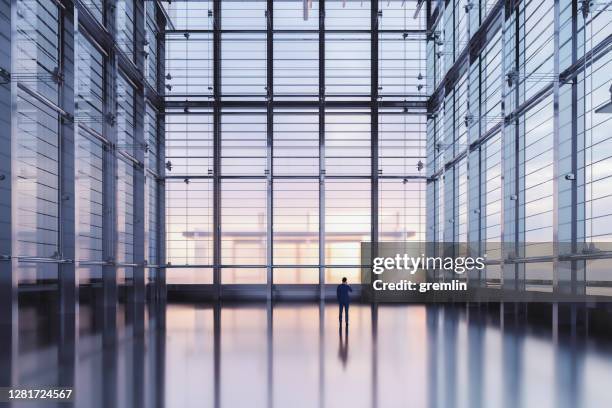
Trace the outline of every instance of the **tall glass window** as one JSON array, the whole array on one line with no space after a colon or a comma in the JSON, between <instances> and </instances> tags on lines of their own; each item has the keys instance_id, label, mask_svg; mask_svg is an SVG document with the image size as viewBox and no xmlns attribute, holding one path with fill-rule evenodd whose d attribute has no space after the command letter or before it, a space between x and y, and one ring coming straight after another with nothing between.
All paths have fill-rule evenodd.
<instances>
[{"instance_id":1,"label":"tall glass window","mask_svg":"<svg viewBox=\"0 0 612 408\"><path fill-rule=\"evenodd\" d=\"M104 25L104 21L105 11L104 9L105 5L105 0L83 0L81 1L96 20L96 21L102 25Z\"/></svg>"},{"instance_id":2,"label":"tall glass window","mask_svg":"<svg viewBox=\"0 0 612 408\"><path fill-rule=\"evenodd\" d=\"M135 46L134 42L135 28L134 22L135 14L134 0L117 0L116 12L117 43L120 49L129 59L134 60L135 56Z\"/></svg>"},{"instance_id":3,"label":"tall glass window","mask_svg":"<svg viewBox=\"0 0 612 408\"><path fill-rule=\"evenodd\" d=\"M104 166L104 153L105 147L103 143L105 118L104 113L104 56L84 32L78 35L77 49L75 98L76 132L76 163L77 218L77 258L79 262L79 276L82 283L89 283L102 278L102 268L99 264L103 259L103 232L104 202L103 198Z\"/></svg>"},{"instance_id":4,"label":"tall glass window","mask_svg":"<svg viewBox=\"0 0 612 408\"><path fill-rule=\"evenodd\" d=\"M372 4L368 2L327 1L324 14L325 34L321 35L319 2L272 1L273 10L266 10L268 2L259 0L247 2L221 1L221 18L215 20L213 2L175 1L166 7L177 29L166 34L166 91L173 108L166 110L167 255L173 266L168 271L168 283L210 283L212 268L220 268L222 284L318 284L322 270L326 283L335 283L344 275L354 282L360 282L361 244L371 239L372 229L378 229L381 240L424 239L425 160L425 18L422 11L415 19L416 3L377 1L383 15L378 39L371 34ZM380 105L377 113L372 107L372 69L378 69ZM198 223L186 216L195 212L207 215ZM213 246L220 246L221 258L214 265ZM215 40L220 47L220 61L213 61ZM372 164L378 164L377 185L373 185ZM215 63L219 71L221 83L213 84ZM372 226L372 211L378 211L379 225ZM220 225L211 225L214 211L220 216ZM373 55L372 40L379 42L378 55ZM220 234L220 242L214 242L216 227ZM221 95L213 95L216 85L220 86ZM206 254L207 259L199 259L197 253ZM207 248L196 252L195 245ZM196 184L200 193L192 194Z\"/></svg>"},{"instance_id":5,"label":"tall glass window","mask_svg":"<svg viewBox=\"0 0 612 408\"><path fill-rule=\"evenodd\" d=\"M157 36L158 34L156 12L156 2L150 1L146 1L145 4L145 74L146 80L153 89L157 90L159 81L158 74L158 43Z\"/></svg>"},{"instance_id":6,"label":"tall glass window","mask_svg":"<svg viewBox=\"0 0 612 408\"><path fill-rule=\"evenodd\" d=\"M60 76L60 37L59 32L61 12L56 3L42 0L21 0L17 2L16 40L16 52L12 80L18 81L19 87L17 92L16 123L18 134L14 162L17 181L14 190L18 202L16 226L17 238L15 255L28 258L60 259L59 240L60 222L59 218L60 180L60 115L51 105L59 103ZM57 265L52 263L20 264L20 283L57 278Z\"/></svg>"},{"instance_id":7,"label":"tall glass window","mask_svg":"<svg viewBox=\"0 0 612 408\"><path fill-rule=\"evenodd\" d=\"M118 131L117 142L118 148L129 154L134 155L135 147L135 120L134 101L135 92L133 86L120 74L117 79L117 125Z\"/></svg>"}]
</instances>

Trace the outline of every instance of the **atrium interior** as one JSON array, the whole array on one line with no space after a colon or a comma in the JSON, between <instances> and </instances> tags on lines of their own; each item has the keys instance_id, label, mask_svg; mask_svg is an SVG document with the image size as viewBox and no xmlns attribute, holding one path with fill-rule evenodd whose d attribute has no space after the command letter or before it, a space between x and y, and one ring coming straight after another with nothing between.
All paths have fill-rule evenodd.
<instances>
[{"instance_id":1,"label":"atrium interior","mask_svg":"<svg viewBox=\"0 0 612 408\"><path fill-rule=\"evenodd\" d=\"M532 407L599 407L612 405L606 386L612 378L612 303L612 141L612 2L599 0L0 0L0 179L0 387L73 387L73 407L303 406ZM390 304L365 301L370 256L396 244L427 243L445 256L486 256L486 268L457 277L479 295L477 299L454 301L431 299ZM336 288L344 276L352 286L351 326L337 326ZM447 282L450 274L434 270L426 279Z\"/></svg>"}]
</instances>

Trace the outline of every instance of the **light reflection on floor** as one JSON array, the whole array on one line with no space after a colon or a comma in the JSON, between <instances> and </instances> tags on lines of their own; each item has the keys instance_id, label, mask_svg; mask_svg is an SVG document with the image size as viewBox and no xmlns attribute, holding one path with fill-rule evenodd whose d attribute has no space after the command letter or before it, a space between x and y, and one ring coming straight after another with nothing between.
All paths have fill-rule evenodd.
<instances>
[{"instance_id":1,"label":"light reflection on floor","mask_svg":"<svg viewBox=\"0 0 612 408\"><path fill-rule=\"evenodd\" d=\"M79 334L76 344L55 341L59 338L53 322L42 318L34 310L23 310L19 316L31 318L20 327L18 359L12 364L13 376L22 385L48 386L73 381L76 385L76 407L423 407L431 408L490 407L612 407L612 345L579 336L554 336L551 330L534 329L526 324L503 322L481 309L462 306L408 305L352 305L350 327L339 329L335 304L277 304L273 307L262 304L203 305L169 304L164 313L150 307L139 320L137 312L125 307L119 309L114 320L81 306ZM27 403L27 407L51 405Z\"/></svg>"}]
</instances>

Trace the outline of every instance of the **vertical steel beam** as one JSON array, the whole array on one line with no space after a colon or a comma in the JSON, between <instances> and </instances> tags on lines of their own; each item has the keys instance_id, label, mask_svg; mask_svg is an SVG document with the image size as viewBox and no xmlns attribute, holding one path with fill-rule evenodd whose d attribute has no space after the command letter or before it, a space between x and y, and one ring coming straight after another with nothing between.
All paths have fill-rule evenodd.
<instances>
[{"instance_id":1,"label":"vertical steel beam","mask_svg":"<svg viewBox=\"0 0 612 408\"><path fill-rule=\"evenodd\" d=\"M325 298L325 266L326 262L325 253L325 0L319 0L319 31L318 35L319 49L318 53L319 63L318 77L319 81L319 121L318 125L319 139L319 236L319 299L323 301Z\"/></svg>"},{"instance_id":2,"label":"vertical steel beam","mask_svg":"<svg viewBox=\"0 0 612 408\"><path fill-rule=\"evenodd\" d=\"M567 286L567 282L559 282L564 279L561 275L562 269L559 260L559 224L560 220L559 213L559 194L560 156L559 145L561 141L560 134L559 99L559 80L554 80L553 84L553 182L553 255L552 290L555 292L561 290L563 286ZM560 17L559 0L554 0L554 29L553 34L554 50L553 54L554 74L555 79L559 78L559 49L560 45L559 36L560 25L559 23ZM574 202L571 206L574 207Z\"/></svg>"},{"instance_id":3,"label":"vertical steel beam","mask_svg":"<svg viewBox=\"0 0 612 408\"><path fill-rule=\"evenodd\" d=\"M127 312L132 334L131 350L133 371L132 385L133 385L131 406L138 408L144 407L144 382L142 373L144 372L144 346L146 286L145 279L145 249L146 209L145 204L147 193L145 185L146 177L145 151L146 139L144 125L144 120L146 112L146 101L144 89L146 85L145 72L144 46L145 42L145 2L135 2L134 19L135 31L133 40L134 44L135 64L140 75L143 80L142 87L135 88L134 103L134 143L133 154L138 163L133 166L133 253L132 284L131 290L129 290Z\"/></svg>"},{"instance_id":4,"label":"vertical steel beam","mask_svg":"<svg viewBox=\"0 0 612 408\"><path fill-rule=\"evenodd\" d=\"M522 133L521 132L521 124L520 115L514 119L515 133L515 139L514 143L515 151L515 166L514 171L515 175L514 186L514 193L518 199L514 201L514 238L513 247L516 256L522 256L521 247L520 243L521 238L520 208L522 200L520 189L521 184L520 177L521 156L520 151ZM514 97L515 97L514 110L520 106L520 94L519 79L521 51L520 53L521 37L520 10L516 5L512 10L515 14L514 26L515 52L514 68L515 76L515 90ZM521 283L519 280L519 270L525 270L518 263L512 264L513 272L513 281L511 289L518 290Z\"/></svg>"},{"instance_id":5,"label":"vertical steel beam","mask_svg":"<svg viewBox=\"0 0 612 408\"><path fill-rule=\"evenodd\" d=\"M58 386L74 387L75 382L78 305L78 281L77 270L74 262L63 262L58 265L59 304L58 309L59 314L58 325ZM75 189L75 122L62 115L60 119L59 132L59 249L60 259L75 260L76 237L75 232L75 202L76 198ZM73 4L69 3L60 12L60 67L61 77L59 95L60 107L74 119L74 93L76 56L74 51L75 39L75 18Z\"/></svg>"},{"instance_id":6,"label":"vertical steel beam","mask_svg":"<svg viewBox=\"0 0 612 408\"><path fill-rule=\"evenodd\" d=\"M75 139L74 122L61 116L59 130L59 233L59 251L60 259L75 260L75 254ZM74 118L74 79L75 75L74 32L74 7L68 6L60 12L60 69L64 80L60 82L60 107ZM74 262L58 264L59 304L59 314L71 314L74 318L76 310L78 282L76 278L76 270Z\"/></svg>"},{"instance_id":7,"label":"vertical steel beam","mask_svg":"<svg viewBox=\"0 0 612 408\"><path fill-rule=\"evenodd\" d=\"M117 153L116 149L118 136L117 121L117 85L118 65L116 52L113 47L105 60L104 73L104 115L106 119L104 126L104 135L110 144L104 146L103 179L103 254L105 262L102 272L102 297L100 314L102 318L102 342L103 346L102 363L105 374L102 383L102 400L103 406L117 406L117 371L118 361L116 353L117 347L117 313L118 293L117 270L117 214L116 210L117 198ZM104 11L107 28L114 38L116 38L115 4L106 1Z\"/></svg>"},{"instance_id":8,"label":"vertical steel beam","mask_svg":"<svg viewBox=\"0 0 612 408\"><path fill-rule=\"evenodd\" d=\"M105 60L104 73L104 115L106 119L104 126L105 137L110 141L110 145L104 145L103 180L103 254L105 263L102 269L102 300L104 308L104 319L114 326L116 317L115 313L118 297L116 257L117 227L117 215L116 211L117 195L116 187L117 165L116 146L117 142L116 105L118 65L116 54L113 48ZM111 6L107 1L105 11L108 31L115 36L116 26Z\"/></svg>"},{"instance_id":9,"label":"vertical steel beam","mask_svg":"<svg viewBox=\"0 0 612 408\"><path fill-rule=\"evenodd\" d=\"M221 0L214 0L213 3L213 281L215 296L218 300L221 296L221 226L221 157Z\"/></svg>"},{"instance_id":10,"label":"vertical steel beam","mask_svg":"<svg viewBox=\"0 0 612 408\"><path fill-rule=\"evenodd\" d=\"M579 151L578 134L578 118L580 113L578 109L578 76L574 76L571 83L571 146L572 156L571 160L572 172L576 178L572 183L571 198L572 202L571 217L571 237L572 253L577 253L579 249L578 245L578 241L584 241L585 233L584 235L585 220L578 220L578 203L584 207L584 197L578 197L578 183L585 184L585 172L578 169L585 166L584 159L579 164L578 149ZM571 269L572 279L572 289L574 294L584 294L586 285L585 272L586 263L583 259L579 261L572 261ZM575 0L572 3L572 17L571 30L572 40L572 66L578 59L578 2ZM584 141L579 148L582 152L584 149Z\"/></svg>"},{"instance_id":11,"label":"vertical steel beam","mask_svg":"<svg viewBox=\"0 0 612 408\"><path fill-rule=\"evenodd\" d=\"M166 268L162 266L166 264L166 239L165 198L166 194L165 187L165 150L165 118L164 111L160 111L157 117L157 138L158 144L157 148L158 158L156 165L156 173L161 176L161 179L155 181L157 184L157 207L158 211L156 215L158 228L157 244L157 258L159 267L156 269L155 280L155 298L163 302L166 298ZM159 34L157 37L157 53L158 57L157 66L158 78L155 89L163 95L165 91L164 80L166 74L165 69L165 35L164 31L166 22L162 12L159 8L156 8L157 20Z\"/></svg>"},{"instance_id":12,"label":"vertical steel beam","mask_svg":"<svg viewBox=\"0 0 612 408\"><path fill-rule=\"evenodd\" d=\"M274 271L273 266L273 217L274 211L273 206L274 202L273 169L273 99L274 95L273 80L273 0L267 0L266 21L267 26L266 40L267 44L266 51L266 83L267 97L266 112L267 118L266 122L267 156L267 215L266 219L267 223L266 245L266 296L268 300L272 300L273 294L273 275Z\"/></svg>"},{"instance_id":13,"label":"vertical steel beam","mask_svg":"<svg viewBox=\"0 0 612 408\"><path fill-rule=\"evenodd\" d=\"M378 101L379 91L378 68L379 54L378 56L379 44L379 21L382 14L379 15L378 0L372 0L371 3L371 152L371 245L371 257L374 258L378 256L378 247L379 235L378 224L379 216L378 212L379 202L379 180L378 141Z\"/></svg>"},{"instance_id":14,"label":"vertical steel beam","mask_svg":"<svg viewBox=\"0 0 612 408\"><path fill-rule=\"evenodd\" d=\"M18 346L18 272L13 245L16 234L16 226L12 215L16 206L15 180L17 176L12 170L12 165L15 160L16 139L17 133L16 106L16 82L5 78L0 85L0 127L11 130L0 132L0 143L8 148L0 149L0 307L0 386L8 386L15 384ZM8 75L14 71L13 55L17 55L16 38L16 0L1 0L0 5L0 68Z\"/></svg>"},{"instance_id":15,"label":"vertical steel beam","mask_svg":"<svg viewBox=\"0 0 612 408\"><path fill-rule=\"evenodd\" d=\"M134 146L133 153L139 164L134 166L133 195L134 199L133 208L133 261L135 265L132 269L133 276L130 300L140 309L142 309L145 301L145 270L144 266L145 258L145 197L146 193L145 184L145 132L144 127L145 103L144 88L135 89L134 118ZM135 28L134 44L135 50L135 60L137 69L144 81L144 54L143 50L145 38L145 17L144 2L135 2L134 18ZM135 314L136 318L144 315L143 310L138 310Z\"/></svg>"},{"instance_id":16,"label":"vertical steel beam","mask_svg":"<svg viewBox=\"0 0 612 408\"><path fill-rule=\"evenodd\" d=\"M508 8L503 6L502 10L501 35L500 39L501 43L501 67L502 71L500 88L502 101L501 106L501 118L500 133L501 151L500 166L501 174L504 174L506 168L507 154L506 150L507 148L505 124L505 109L506 87L505 74L507 71L506 60L504 52L506 45L506 22L508 15ZM501 247L500 256L500 285L504 284L504 270L509 267L504 265L504 260L506 256L506 246L505 241L506 235L506 212L508 208L506 201L508 185L503 177L500 181L501 196L500 203L500 233L499 238ZM486 250L486 242L483 249L482 241L485 229L482 224L486 222L486 213L483 218L483 211L486 202L484 195L487 189L482 187L486 180L486 175L484 172L487 166L482 164L483 159L486 159L486 154L483 155L483 145L478 146L479 156L479 171L481 182L478 189L480 208L479 223L479 242L481 254ZM482 58L478 55L477 59L479 67L479 108L478 117L482 116L481 110L482 108ZM480 283L482 287L486 287L486 273L478 272L482 274ZM479 138L482 134L481 126L479 119Z\"/></svg>"}]
</instances>

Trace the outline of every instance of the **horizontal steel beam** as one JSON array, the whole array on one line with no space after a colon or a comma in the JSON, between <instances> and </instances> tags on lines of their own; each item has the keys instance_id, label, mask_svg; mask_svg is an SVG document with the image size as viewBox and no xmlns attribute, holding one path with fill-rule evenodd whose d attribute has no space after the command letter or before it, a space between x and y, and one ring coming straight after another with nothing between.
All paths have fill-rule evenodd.
<instances>
[{"instance_id":1,"label":"horizontal steel beam","mask_svg":"<svg viewBox=\"0 0 612 408\"><path fill-rule=\"evenodd\" d=\"M187 33L192 34L211 34L215 31L212 29L174 29L165 31L166 34L183 34ZM262 29L222 29L221 34L266 34L268 30ZM386 30L382 29L377 31L382 34L387 33L422 35L425 36L428 32L425 30L408 29L404 30L398 29L394 29ZM320 30L314 29L290 30L286 29L274 29L272 34L318 34ZM366 29L345 29L327 30L326 28L325 33L338 34L370 34L372 30Z\"/></svg>"},{"instance_id":2,"label":"horizontal steel beam","mask_svg":"<svg viewBox=\"0 0 612 408\"><path fill-rule=\"evenodd\" d=\"M373 106L380 108L392 108L427 109L427 101L379 101L375 103L368 100L360 101L336 101L330 100L324 102L326 107L333 108L370 108ZM188 109L207 108L212 109L214 105L213 101L167 101L165 103L166 109ZM320 106L320 102L315 100L311 101L290 101L276 100L272 102L274 108L311 108L316 109ZM219 102L223 108L260 108L264 109L267 105L266 100L256 101L230 101L224 100Z\"/></svg>"}]
</instances>

